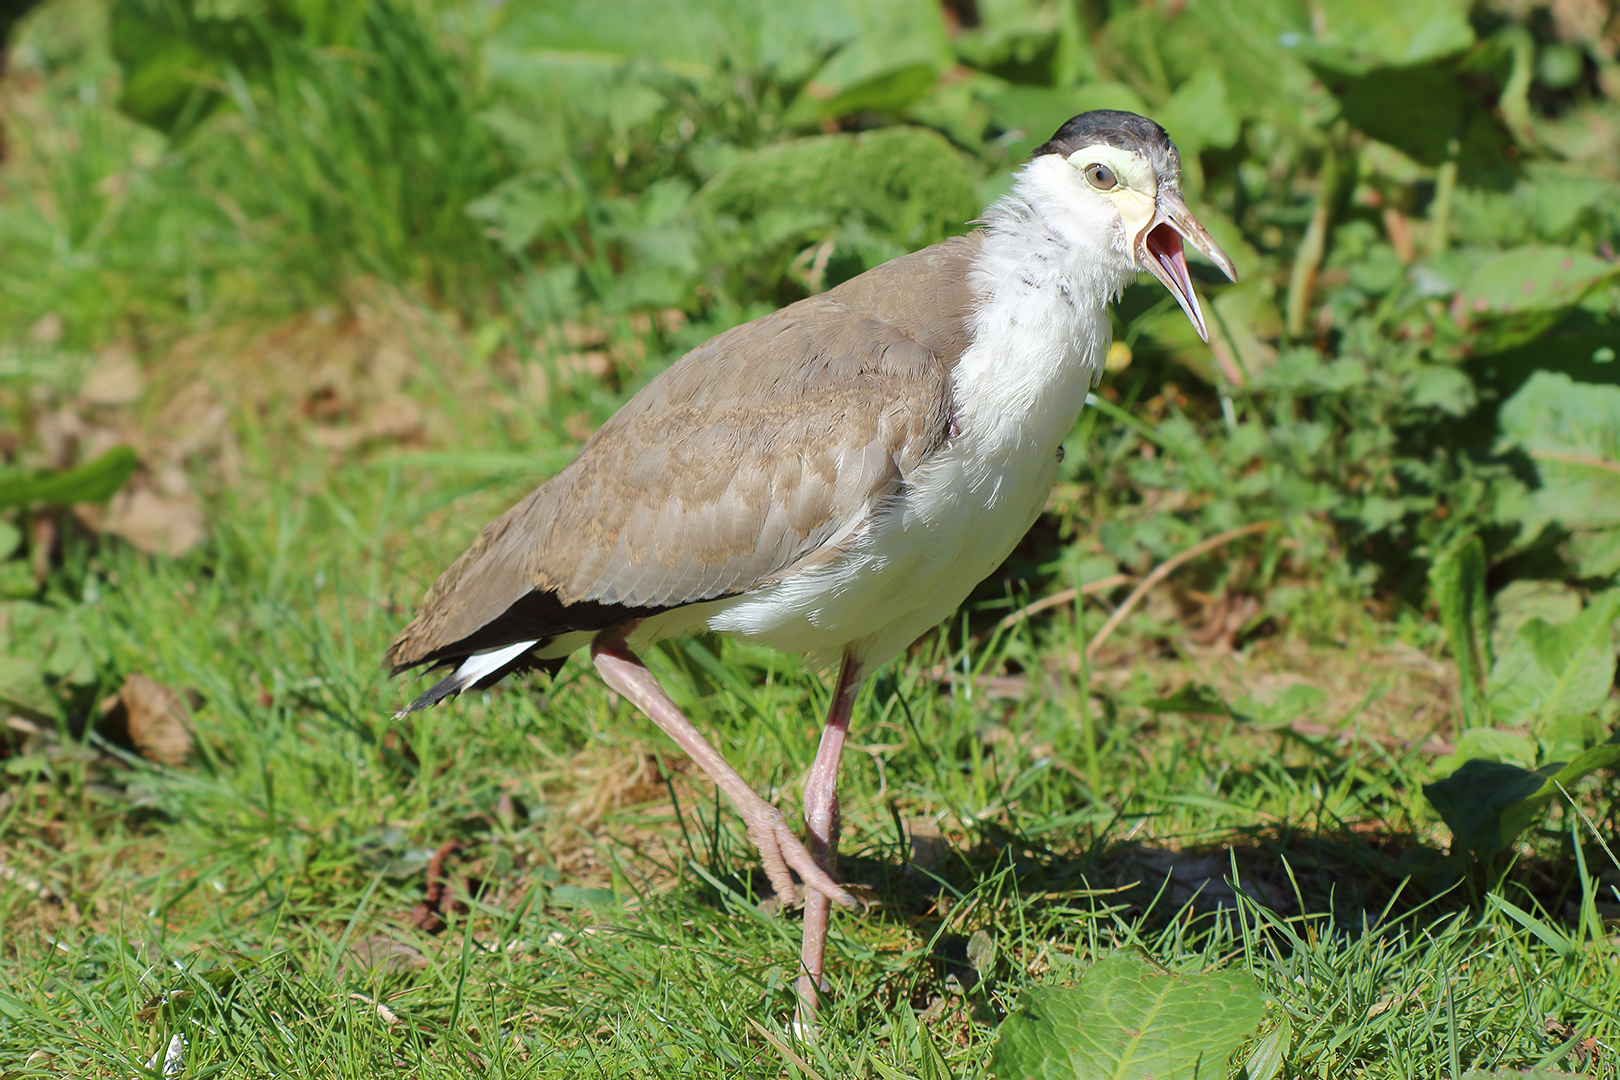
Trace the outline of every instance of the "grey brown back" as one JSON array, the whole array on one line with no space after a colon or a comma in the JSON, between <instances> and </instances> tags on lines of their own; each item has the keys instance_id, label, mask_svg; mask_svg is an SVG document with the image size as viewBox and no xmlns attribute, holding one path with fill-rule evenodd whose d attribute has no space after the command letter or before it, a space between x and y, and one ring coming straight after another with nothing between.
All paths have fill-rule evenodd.
<instances>
[{"instance_id":1,"label":"grey brown back","mask_svg":"<svg viewBox=\"0 0 1620 1080\"><path fill-rule=\"evenodd\" d=\"M727 331L693 350L647 385L589 439L571 464L489 525L429 590L416 616L389 648L386 661L397 670L578 629L598 627L645 613L747 592L828 555L822 548L829 538L899 485L948 437L951 414L950 369L967 345L973 302L967 274L983 240L976 232L889 262L828 291Z\"/></svg>"}]
</instances>

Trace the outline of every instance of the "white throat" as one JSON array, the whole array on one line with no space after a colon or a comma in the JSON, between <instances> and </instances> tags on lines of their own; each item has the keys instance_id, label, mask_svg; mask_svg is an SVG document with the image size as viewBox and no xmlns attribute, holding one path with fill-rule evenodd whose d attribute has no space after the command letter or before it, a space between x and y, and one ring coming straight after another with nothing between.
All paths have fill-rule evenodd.
<instances>
[{"instance_id":1,"label":"white throat","mask_svg":"<svg viewBox=\"0 0 1620 1080\"><path fill-rule=\"evenodd\" d=\"M1101 371L1112 334L1106 308L1137 275L1126 251L1122 230L1099 228L1071 207L1075 199L1074 168L1056 157L1036 159L1020 173L1012 189L985 212L986 242L970 278L978 299L973 343L954 367L953 380L960 427L994 443L1033 444L1036 453L1053 453L1071 427Z\"/></svg>"}]
</instances>

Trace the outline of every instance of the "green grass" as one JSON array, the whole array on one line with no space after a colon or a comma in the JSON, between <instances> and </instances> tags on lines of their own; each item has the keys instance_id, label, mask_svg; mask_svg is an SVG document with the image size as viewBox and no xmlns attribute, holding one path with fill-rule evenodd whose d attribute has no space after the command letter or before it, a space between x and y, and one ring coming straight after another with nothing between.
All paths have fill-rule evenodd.
<instances>
[{"instance_id":1,"label":"green grass","mask_svg":"<svg viewBox=\"0 0 1620 1080\"><path fill-rule=\"evenodd\" d=\"M1437 1077L1542 1066L1614 1078L1620 1039L1616 776L1588 776L1490 867L1459 851L1422 792L1460 729L1457 677L1425 577L1436 554L1479 534L1493 592L1531 583L1533 606L1495 618L1564 617L1615 580L1572 557L1531 496L1532 458L1501 456L1496 407L1540 367L1612 383L1616 287L1544 299L1548 335L1521 344L1516 322L1458 325L1441 294L1482 254L1598 250L1617 236L1604 147L1569 135L1613 115L1613 65L1595 45L1577 82L1530 89L1535 52L1573 47L1480 7L1469 52L1387 63L1373 79L1430 78L1463 104L1498 91L1530 168L1509 195L1465 153L1449 237L1431 200L1439 173L1362 134L1382 113L1364 103L1340 124L1299 93L1302 62L1233 36L1210 3L1170 19L1130 3L1087 5L1107 25L1037 28L984 3L980 30L940 40L936 86L824 6L825 27L772 22L782 57L752 57L753 9L721 10L711 43L669 33L686 8L653 4L634 41L607 40L589 4L548 23L534 7L376 2L295 34L276 23L256 53L196 85L219 110L173 140L120 114L106 4L55 0L25 25L1 91L9 149L0 183L0 469L65 466L114 441L139 449L138 490L199 502L210 536L178 558L148 555L62 511L30 509L0 571L0 940L0 1076L134 1076L182 1035L187 1076L884 1077L985 1077L998 1027L1028 986L1072 983L1104 952L1137 947L1173 971L1247 970L1269 1000L1261 1036L1287 1022L1286 1077ZM867 904L832 925L829 1004L815 1041L790 1039L799 916L776 908L735 816L651 724L605 690L586 664L393 720L420 685L386 677L381 653L439 569L668 361L723 327L956 227L1077 92L1154 110L1184 142L1194 200L1243 264L1245 285L1208 296L1223 336L1253 377L1235 386L1156 287L1124 296L1115 335L1135 351L1073 433L1048 516L959 614L862 689L843 775L843 875ZM707 638L658 647L647 660L750 783L794 816L829 689L794 658ZM1120 572L1138 575L1211 535L1270 520L1280 524L1183 566L1086 662L1087 645L1125 589L996 629L1030 598ZM136 754L101 705L137 673L193 695L191 753L165 767ZM1284 327L1316 191L1329 233L1307 326ZM140 362L145 393L123 405L88 401L82 383L121 349ZM800 89L834 47L832 65L851 115ZM1244 708L1187 714L1165 702L1192 682ZM122 0L120 11L159 20L186 6ZM1601 739L1620 704L1612 687L1587 726ZM1330 198L1334 161L1355 173L1343 198ZM1563 172L1547 171L1546 146L1569 144ZM1526 726L1507 756L1541 754ZM1253 1L1288 26L1295 9Z\"/></svg>"},{"instance_id":2,"label":"green grass","mask_svg":"<svg viewBox=\"0 0 1620 1080\"><path fill-rule=\"evenodd\" d=\"M734 816L649 723L609 696L584 664L394 722L389 715L411 692L379 669L380 651L432 574L523 482L467 494L462 475L375 454L337 463L302 437L304 420L240 412L241 473L216 499L210 541L179 561L77 542L59 576L103 682L57 730L35 735L7 761L0 858L54 894L43 902L14 877L0 882L0 1068L8 1075L127 1075L183 1031L190 1075L781 1076L784 1061L750 1022L779 1030L791 1011L797 918L760 912L763 880ZM957 1076L981 1076L997 1024L1027 984L1074 977L1100 951L1137 945L1174 970L1244 966L1293 1025L1287 1075L1415 1076L1562 1061L1574 1038L1614 1039L1620 987L1614 940L1568 912L1609 862L1584 835L1587 876L1575 871L1569 813L1559 813L1495 891L1545 924L1541 937L1481 898L1417 790L1433 769L1420 753L1155 711L1143 703L1189 678L1232 679L1231 662L1142 650L1144 622L1093 672L1068 670L1103 613L1047 612L1000 636L987 632L1007 606L989 593L979 610L892 666L862 692L844 778L846 875L872 902L863 915L836 917L830 959L835 989L819 1042L796 1050L823 1076L879 1075L862 1061L921 1071L920 1030L929 1032ZM827 686L790 657L707 639L659 649L651 659L674 692L754 785L791 809L815 743ZM160 768L77 729L96 698L132 670L198 693L195 753L183 767ZM1362 621L1350 648L1250 648L1246 679L1281 670L1410 696L1374 658L1393 632ZM450 840L448 927L428 934L406 919L425 894L428 854ZM490 454L518 449L483 419L502 410L488 402L450 412L451 444ZM1410 700L1315 715L1330 728L1388 730ZM1015 701L930 675L937 667L1030 679ZM979 980L964 947L982 929L997 944L994 967ZM381 965L382 940L407 946Z\"/></svg>"}]
</instances>

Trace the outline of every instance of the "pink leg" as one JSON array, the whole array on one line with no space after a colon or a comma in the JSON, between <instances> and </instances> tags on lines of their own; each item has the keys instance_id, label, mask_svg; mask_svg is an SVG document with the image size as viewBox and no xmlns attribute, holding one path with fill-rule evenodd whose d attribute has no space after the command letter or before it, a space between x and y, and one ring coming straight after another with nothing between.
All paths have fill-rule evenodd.
<instances>
[{"instance_id":1,"label":"pink leg","mask_svg":"<svg viewBox=\"0 0 1620 1080\"><path fill-rule=\"evenodd\" d=\"M593 663L606 683L636 706L674 740L729 798L746 823L749 837L760 852L764 868L782 904L794 903L794 890L789 868L797 872L807 887L807 895L853 908L856 902L831 877L789 829L782 813L759 796L670 700L641 660L625 646L619 631L607 631L592 644Z\"/></svg>"},{"instance_id":2,"label":"pink leg","mask_svg":"<svg viewBox=\"0 0 1620 1080\"><path fill-rule=\"evenodd\" d=\"M845 657L833 695L817 754L804 787L804 811L810 851L827 871L835 871L841 821L836 789L839 762L849 726L854 699L859 688L855 680L860 665L852 656ZM814 1021L819 992L827 989L822 977L830 913L829 899L821 894L807 894L804 910L800 976L798 980L799 1022L805 1026Z\"/></svg>"}]
</instances>

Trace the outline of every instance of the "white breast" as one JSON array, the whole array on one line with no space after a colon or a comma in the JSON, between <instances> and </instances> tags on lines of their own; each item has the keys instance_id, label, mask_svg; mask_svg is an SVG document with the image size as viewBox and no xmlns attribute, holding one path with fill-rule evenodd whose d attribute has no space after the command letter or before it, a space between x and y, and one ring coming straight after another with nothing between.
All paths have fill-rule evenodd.
<instances>
[{"instance_id":1,"label":"white breast","mask_svg":"<svg viewBox=\"0 0 1620 1080\"><path fill-rule=\"evenodd\" d=\"M1060 443L1072 428L1109 346L1110 330L1104 305L1125 283L1117 271L1102 281L1094 263L1024 217L991 232L973 278L981 300L972 344L952 369L955 436L916 471L898 494L870 513L837 559L753 593L670 616L704 619L708 628L832 662L848 650L864 658L865 671L881 665L949 614L1004 560L1040 514L1052 486ZM668 627L648 626L653 635L679 631L673 619Z\"/></svg>"}]
</instances>

